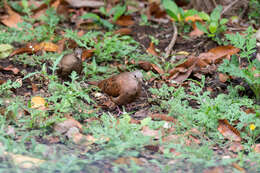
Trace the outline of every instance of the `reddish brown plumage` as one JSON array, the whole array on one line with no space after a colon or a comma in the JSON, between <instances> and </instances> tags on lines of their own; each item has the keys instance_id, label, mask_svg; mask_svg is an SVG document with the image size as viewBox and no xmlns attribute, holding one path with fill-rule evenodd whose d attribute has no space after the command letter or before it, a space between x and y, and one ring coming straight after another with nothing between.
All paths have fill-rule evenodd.
<instances>
[{"instance_id":1,"label":"reddish brown plumage","mask_svg":"<svg viewBox=\"0 0 260 173\"><path fill-rule=\"evenodd\" d=\"M118 105L124 105L129 103L136 99L139 95L141 91L142 86L141 81L142 83L142 73L139 71L135 71L133 72L126 72L116 75L112 76L107 79L97 82L97 86L105 93L109 95L112 101Z\"/></svg>"}]
</instances>

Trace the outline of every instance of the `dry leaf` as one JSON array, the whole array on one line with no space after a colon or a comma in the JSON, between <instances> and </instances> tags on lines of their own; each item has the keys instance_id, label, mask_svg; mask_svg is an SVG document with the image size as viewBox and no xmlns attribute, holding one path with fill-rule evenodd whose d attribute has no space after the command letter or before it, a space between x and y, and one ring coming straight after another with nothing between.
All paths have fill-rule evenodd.
<instances>
[{"instance_id":1,"label":"dry leaf","mask_svg":"<svg viewBox=\"0 0 260 173\"><path fill-rule=\"evenodd\" d=\"M138 158L132 157L120 157L122 158L118 158L118 159L114 161L114 163L119 164L126 164L130 165L132 161L136 163L138 165L142 165L145 163L143 161Z\"/></svg>"},{"instance_id":2,"label":"dry leaf","mask_svg":"<svg viewBox=\"0 0 260 173\"><path fill-rule=\"evenodd\" d=\"M225 83L229 78L229 76L227 74L219 73L219 78L220 82L221 82Z\"/></svg>"},{"instance_id":3,"label":"dry leaf","mask_svg":"<svg viewBox=\"0 0 260 173\"><path fill-rule=\"evenodd\" d=\"M170 116L166 114L150 114L152 115L148 115L154 120L160 120L176 123L177 121L177 120Z\"/></svg>"},{"instance_id":4,"label":"dry leaf","mask_svg":"<svg viewBox=\"0 0 260 173\"><path fill-rule=\"evenodd\" d=\"M23 21L20 15L12 10L10 6L8 5L6 1L4 1L4 8L7 10L8 16L3 17L3 19L1 19L1 22L5 25L9 27L11 27L18 28L17 24L20 23L24 22Z\"/></svg>"},{"instance_id":5,"label":"dry leaf","mask_svg":"<svg viewBox=\"0 0 260 173\"><path fill-rule=\"evenodd\" d=\"M130 28L121 28L119 29L115 31L114 30L114 34L125 35L131 35L132 31Z\"/></svg>"},{"instance_id":6,"label":"dry leaf","mask_svg":"<svg viewBox=\"0 0 260 173\"><path fill-rule=\"evenodd\" d=\"M35 167L37 167L45 162L45 160L43 160L36 158L31 157L18 154L14 154L6 152L4 152L4 155L11 158L14 164L20 167L25 169L29 169Z\"/></svg>"},{"instance_id":7,"label":"dry leaf","mask_svg":"<svg viewBox=\"0 0 260 173\"><path fill-rule=\"evenodd\" d=\"M202 172L204 173L224 173L225 172L223 167L219 166L221 167L215 167L207 168L207 169Z\"/></svg>"},{"instance_id":8,"label":"dry leaf","mask_svg":"<svg viewBox=\"0 0 260 173\"><path fill-rule=\"evenodd\" d=\"M60 51L59 50L59 46L56 45L56 44L49 42L41 42L43 43L35 44L29 44L22 48L17 49L12 52L10 56L11 57L15 55L24 53L28 53L30 54L35 53L39 51L56 52Z\"/></svg>"},{"instance_id":9,"label":"dry leaf","mask_svg":"<svg viewBox=\"0 0 260 173\"><path fill-rule=\"evenodd\" d=\"M237 163L232 163L232 166L238 170L238 171L242 173L246 173L247 172L244 168L240 167Z\"/></svg>"},{"instance_id":10,"label":"dry leaf","mask_svg":"<svg viewBox=\"0 0 260 173\"><path fill-rule=\"evenodd\" d=\"M36 97L32 97L31 100L31 108L37 109L40 110L45 110L46 108L46 103L45 99L39 96L34 96Z\"/></svg>"},{"instance_id":11,"label":"dry leaf","mask_svg":"<svg viewBox=\"0 0 260 173\"><path fill-rule=\"evenodd\" d=\"M225 119L223 120L219 120L219 124L218 129L221 134L226 138L232 141L241 142L242 139L241 139L239 131L229 124L229 122Z\"/></svg>"},{"instance_id":12,"label":"dry leaf","mask_svg":"<svg viewBox=\"0 0 260 173\"><path fill-rule=\"evenodd\" d=\"M87 49L83 50L81 58L83 62L84 61L89 58L93 56L94 55L94 51L97 49L90 49L86 50Z\"/></svg>"},{"instance_id":13,"label":"dry leaf","mask_svg":"<svg viewBox=\"0 0 260 173\"><path fill-rule=\"evenodd\" d=\"M160 138L160 134L158 130L155 130L151 129L147 126L143 126L141 132L144 136L150 136L156 138L154 139L159 139Z\"/></svg>"},{"instance_id":14,"label":"dry leaf","mask_svg":"<svg viewBox=\"0 0 260 173\"><path fill-rule=\"evenodd\" d=\"M117 25L124 26L130 26L134 24L134 21L130 15L126 16L125 15L120 17L119 17L117 21L116 22Z\"/></svg>"},{"instance_id":15,"label":"dry leaf","mask_svg":"<svg viewBox=\"0 0 260 173\"><path fill-rule=\"evenodd\" d=\"M10 65L6 67L2 67L0 64L0 70L8 71L12 71L14 74L18 74L20 71L18 68L14 67L12 66L14 65Z\"/></svg>"},{"instance_id":16,"label":"dry leaf","mask_svg":"<svg viewBox=\"0 0 260 173\"><path fill-rule=\"evenodd\" d=\"M148 47L146 51L148 51L146 52L152 55L157 56L158 56L158 54L155 49L154 43L152 42L150 42L150 46Z\"/></svg>"},{"instance_id":17,"label":"dry leaf","mask_svg":"<svg viewBox=\"0 0 260 173\"><path fill-rule=\"evenodd\" d=\"M67 132L70 128L75 127L79 129L79 131L82 131L82 125L77 121L73 118L67 115L66 117L67 119L65 121L57 123L54 126L54 131L55 131L62 134Z\"/></svg>"}]
</instances>

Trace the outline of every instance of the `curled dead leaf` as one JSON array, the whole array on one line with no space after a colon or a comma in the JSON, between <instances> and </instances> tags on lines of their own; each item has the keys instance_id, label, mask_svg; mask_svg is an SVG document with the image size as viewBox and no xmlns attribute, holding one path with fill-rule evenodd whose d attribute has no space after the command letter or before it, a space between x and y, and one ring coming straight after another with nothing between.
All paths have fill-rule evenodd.
<instances>
[{"instance_id":1,"label":"curled dead leaf","mask_svg":"<svg viewBox=\"0 0 260 173\"><path fill-rule=\"evenodd\" d=\"M157 56L158 56L158 54L155 49L154 43L152 42L150 42L150 44L146 51L148 51L146 52L152 55Z\"/></svg>"},{"instance_id":2,"label":"curled dead leaf","mask_svg":"<svg viewBox=\"0 0 260 173\"><path fill-rule=\"evenodd\" d=\"M232 126L229 123L226 119L222 120L219 120L219 124L218 129L221 134L226 138L232 141L239 142L241 142L242 138L240 136L240 132Z\"/></svg>"},{"instance_id":3,"label":"curled dead leaf","mask_svg":"<svg viewBox=\"0 0 260 173\"><path fill-rule=\"evenodd\" d=\"M131 35L132 31L130 28L121 28L119 29L115 31L114 30L114 34L125 35Z\"/></svg>"},{"instance_id":4,"label":"curled dead leaf","mask_svg":"<svg viewBox=\"0 0 260 173\"><path fill-rule=\"evenodd\" d=\"M128 15L124 15L120 17L119 17L116 22L117 25L124 26L130 26L134 24L134 19L133 21L132 16Z\"/></svg>"},{"instance_id":5,"label":"curled dead leaf","mask_svg":"<svg viewBox=\"0 0 260 173\"><path fill-rule=\"evenodd\" d=\"M17 13L13 11L6 1L6 0L4 2L4 7L7 11L7 13L8 15L1 19L1 22L5 25L9 27L18 28L19 30L18 23L22 23L23 21L22 17Z\"/></svg>"}]
</instances>

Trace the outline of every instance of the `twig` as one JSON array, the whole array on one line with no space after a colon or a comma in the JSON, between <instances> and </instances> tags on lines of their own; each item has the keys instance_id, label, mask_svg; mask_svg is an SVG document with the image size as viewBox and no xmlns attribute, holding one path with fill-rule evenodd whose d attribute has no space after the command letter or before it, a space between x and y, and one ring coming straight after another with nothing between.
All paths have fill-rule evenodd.
<instances>
[{"instance_id":1,"label":"twig","mask_svg":"<svg viewBox=\"0 0 260 173\"><path fill-rule=\"evenodd\" d=\"M166 53L164 57L164 59L168 58L171 52L173 47L175 44L177 37L178 31L175 23L173 20L173 25L174 31L172 39L170 43L166 49Z\"/></svg>"},{"instance_id":2,"label":"twig","mask_svg":"<svg viewBox=\"0 0 260 173\"><path fill-rule=\"evenodd\" d=\"M221 15L222 15L230 9L233 5L239 1L240 0L236 0L234 1L227 6L226 5L225 9L223 9L222 13L221 11Z\"/></svg>"}]
</instances>

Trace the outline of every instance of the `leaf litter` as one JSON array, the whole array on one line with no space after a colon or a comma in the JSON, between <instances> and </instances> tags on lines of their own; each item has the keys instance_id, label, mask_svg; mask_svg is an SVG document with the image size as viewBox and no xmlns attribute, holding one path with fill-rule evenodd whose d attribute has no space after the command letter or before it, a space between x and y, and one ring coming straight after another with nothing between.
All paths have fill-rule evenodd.
<instances>
[{"instance_id":1,"label":"leaf litter","mask_svg":"<svg viewBox=\"0 0 260 173\"><path fill-rule=\"evenodd\" d=\"M153 63L148 60L142 60L130 63L145 71L147 75L152 72L158 74L160 77L150 80L148 86L152 88L158 88L164 83L168 84L174 82L181 83L194 76L200 79L202 75L215 75L217 67L224 59L230 59L230 56L238 53L240 49L230 46L220 46L210 49L205 52L201 51L198 56L193 55L188 56L184 62L168 70L163 69L159 66L164 66L164 62L157 64ZM138 118L144 119L150 117L152 121L164 121L163 128L151 129L148 125L143 125L140 131L143 136L148 136L153 137L152 144L142 147L153 152L160 152L167 154L167 150L156 140L161 140L165 142L175 143L182 142L183 138L186 146L201 145L201 141L197 136L204 136L200 130L195 129L191 129L182 134L173 134L177 131L174 126L181 124L174 117L164 113L146 113ZM72 114L68 115L64 114L66 120L53 124L53 130L65 136L76 145L87 147L97 144L101 141L111 142L110 138L106 136L99 138L93 137L92 133L87 133L83 130L85 125L74 119ZM26 43L20 48L15 49L8 58L15 58L20 54L36 54L42 52L60 52L64 51L65 47L50 41L35 43ZM240 136L240 132L225 119L218 120L218 131L228 140L237 142L230 146L230 150L237 152L234 148L239 148L239 151L244 150L240 143L245 139ZM141 28L137 23L135 15L129 15L123 15L116 20L115 24L122 28L114 31L114 34L125 35L131 35L136 38L139 31L132 28ZM130 85L131 80L120 80L114 83L114 79L109 78L109 82L103 82L101 89L106 93L105 89L110 85L113 91L107 94L116 97L122 95L118 89L123 87L123 91L128 92L127 86ZM1 18L1 22L8 27L17 27L18 23L22 22L21 14L17 13L5 2L4 5L6 10L7 16ZM93 10L104 5L101 1L66 1L73 12L74 8L85 11L85 7ZM148 4L148 20L161 24L159 20L165 18L165 12L161 9L159 5L153 2ZM20 165L20 160L31 162L37 166L46 161L40 159L32 158L24 155L12 154L5 152L16 164ZM131 165L133 162L138 165L144 165L147 161L147 159L129 156L125 157L119 157L113 162L120 165L122 164ZM43 111L48 111L48 105L43 97L37 96L31 97L31 108ZM159 45L160 49L160 53L157 52L154 43L147 40L146 47L149 47L145 51L156 57L160 56L167 44L163 44ZM19 69L10 61L7 66L0 66L1 77L6 71L12 71L14 75L21 75ZM93 48L83 50L81 60L85 62L93 61L92 57L97 50ZM43 4L33 10L33 19L45 14L49 6ZM143 109L141 101L138 99L125 109L129 112L133 110ZM50 2L50 6L57 10L62 7L63 0L54 0ZM193 30L190 34L191 37L200 37L204 34L193 24ZM219 73L218 76L220 82L225 83L232 77ZM203 172L208 172L212 171L223 172L223 167L214 167ZM35 82L30 81L34 95L39 90L36 86ZM173 147L169 152L177 156L183 154ZM142 120L131 118L131 124L143 124ZM233 162L233 167L242 172L245 170L237 164ZM148 102L149 93L144 96L144 90L139 99L146 97L145 102ZM255 152L259 153L259 143L252 147ZM110 98L120 105L125 103L125 97L118 102ZM202 21L195 15L194 18L189 19L193 21ZM27 169L33 167L29 164L20 167ZM0 79L0 85L4 85L7 80ZM109 104L105 107L114 114L117 111L109 110ZM170 36L164 40L170 42ZM97 121L102 121L98 115ZM144 33L142 37L148 37ZM77 42L74 48L79 46ZM24 93L18 93L20 96ZM157 35L155 32L151 34ZM92 119L89 123L93 123ZM139 89L144 87L139 86ZM175 43L178 45L178 41ZM176 52L179 50L173 50Z\"/></svg>"}]
</instances>

